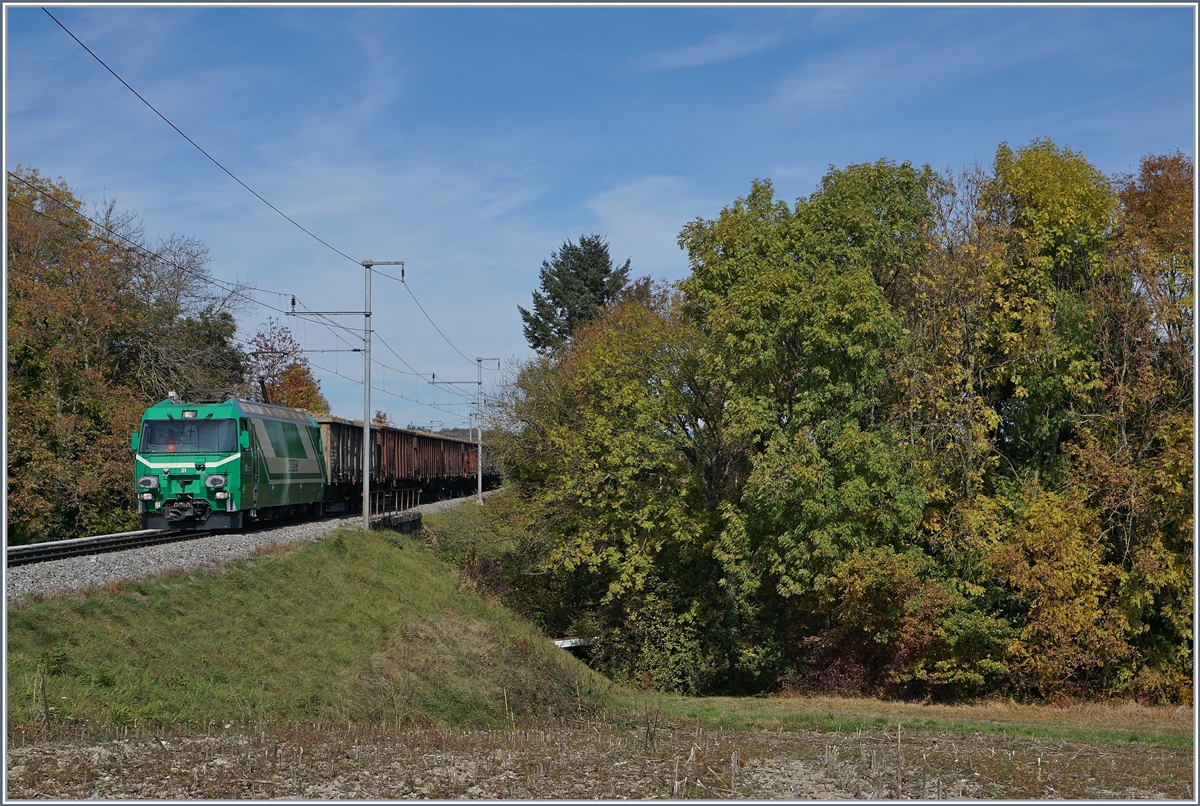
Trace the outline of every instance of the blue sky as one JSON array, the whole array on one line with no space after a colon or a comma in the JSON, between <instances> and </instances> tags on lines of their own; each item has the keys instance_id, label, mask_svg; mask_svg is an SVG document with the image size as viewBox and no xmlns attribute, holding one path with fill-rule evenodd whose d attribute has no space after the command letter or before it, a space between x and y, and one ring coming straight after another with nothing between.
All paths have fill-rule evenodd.
<instances>
[{"instance_id":1,"label":"blue sky","mask_svg":"<svg viewBox=\"0 0 1200 806\"><path fill-rule=\"evenodd\" d=\"M528 358L516 305L529 306L541 263L566 240L596 231L607 237L615 260L632 259L632 275L678 280L689 270L676 236L686 221L714 217L760 177L773 179L778 197L791 201L811 193L828 167L885 158L955 169L976 161L989 165L1001 141L1016 146L1044 136L1082 153L1105 173L1134 172L1142 155L1179 150L1195 156L1194 21L1191 7L997 7L531 8L499 7L153 8L50 7L55 16L178 127L275 206L354 259L405 260L409 287L450 341L469 357ZM189 235L210 246L214 276L256 283L262 303L286 308L282 291L314 310L362 310L363 270L294 228L230 179L137 100L37 7L5 8L5 163L63 178L88 202L106 196L142 216L148 236ZM448 380L475 380L475 368L440 337L400 286L379 276L374 280L374 328L415 369ZM457 398L408 375L397 357L376 341L373 385L372 404L402 424L465 423L466 407L430 408ZM361 357L327 352L309 356L335 414L362 417ZM337 348L328 329L289 320L306 349ZM272 311L265 306L246 314L240 336L248 339Z\"/></svg>"}]
</instances>

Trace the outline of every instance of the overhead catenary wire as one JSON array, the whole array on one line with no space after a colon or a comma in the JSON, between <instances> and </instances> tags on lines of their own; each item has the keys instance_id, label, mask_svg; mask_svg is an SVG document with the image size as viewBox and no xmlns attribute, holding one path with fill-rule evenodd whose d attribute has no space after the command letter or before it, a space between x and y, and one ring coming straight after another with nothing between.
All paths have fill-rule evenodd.
<instances>
[{"instance_id":1,"label":"overhead catenary wire","mask_svg":"<svg viewBox=\"0 0 1200 806\"><path fill-rule=\"evenodd\" d=\"M43 11L68 35L138 99L191 145L252 195L294 226L316 241L342 257L358 265L362 264L304 227L266 199L237 176L180 129L118 74L59 20L44 7ZM475 363L450 340L432 318L404 281L371 267L378 274L401 283L424 316L448 345L469 363ZM253 302L281 313L288 312L242 294ZM389 346L389 350L416 374L421 375ZM326 321L321 323L328 329L335 326L353 332L350 328Z\"/></svg>"},{"instance_id":2,"label":"overhead catenary wire","mask_svg":"<svg viewBox=\"0 0 1200 806\"><path fill-rule=\"evenodd\" d=\"M422 373L416 370L385 341L375 332L375 338L380 342L402 363L409 368L412 372L407 374L412 374L424 379L428 377L428 382L432 383L436 381L436 373ZM374 359L372 363L380 363L381 365L398 372L402 372Z\"/></svg>"},{"instance_id":3,"label":"overhead catenary wire","mask_svg":"<svg viewBox=\"0 0 1200 806\"><path fill-rule=\"evenodd\" d=\"M456 403L434 404L427 403L395 393L372 384L372 390L381 392L390 396L440 411L444 414L453 412L447 412L443 407L447 406L462 405L467 405L467 403ZM331 369L313 363L312 366L323 371L361 385L362 380L351 377Z\"/></svg>"},{"instance_id":4,"label":"overhead catenary wire","mask_svg":"<svg viewBox=\"0 0 1200 806\"><path fill-rule=\"evenodd\" d=\"M301 225L269 202L213 157L181 130L131 86L44 7L43 11L102 66L152 111L190 144L236 182L282 217L315 240L334 252L353 262L359 263L351 257L322 239Z\"/></svg>"},{"instance_id":5,"label":"overhead catenary wire","mask_svg":"<svg viewBox=\"0 0 1200 806\"><path fill-rule=\"evenodd\" d=\"M372 384L372 390L381 392L393 397L420 405L436 409L447 413L443 407L457 405L468 405L472 401L450 402L442 404L430 404L402 394L395 393L385 388ZM314 368L360 385L362 380L344 374L336 370L321 366L305 358L308 365ZM425 377L417 373L407 373L373 359L372 363L404 375L416 375L420 377ZM244 347L254 347L247 341L235 336L231 339ZM299 353L326 352L300 349ZM361 350L350 350L355 353Z\"/></svg>"},{"instance_id":6,"label":"overhead catenary wire","mask_svg":"<svg viewBox=\"0 0 1200 806\"><path fill-rule=\"evenodd\" d=\"M436 379L436 373L423 373L416 369L407 361L379 335L378 331L373 331L373 338L383 344L389 352L408 368L409 372L396 368L373 357L371 363L385 368L402 375L409 375L425 380L429 383L434 383ZM301 301L297 299L297 304L304 309L304 313L314 317L313 321L324 326L332 332L338 344L347 344L340 335L332 330L334 327L351 332L361 333L362 329L350 328L328 320L317 312L312 311ZM458 390L451 390L465 398L466 395L458 392ZM318 369L325 369L314 364ZM372 384L372 389L378 388ZM361 383L361 379L355 382Z\"/></svg>"},{"instance_id":7,"label":"overhead catenary wire","mask_svg":"<svg viewBox=\"0 0 1200 806\"><path fill-rule=\"evenodd\" d=\"M374 269L373 270L377 274L400 283L405 289L425 317L447 344L466 360L473 365L476 363L462 352L458 347L451 342L425 310L405 280Z\"/></svg>"},{"instance_id":8,"label":"overhead catenary wire","mask_svg":"<svg viewBox=\"0 0 1200 806\"><path fill-rule=\"evenodd\" d=\"M390 365L378 359L373 357L371 363L403 376L406 375L422 379L431 384L436 383L436 373L421 373L414 368L388 344L375 333L377 339L385 344L383 345L411 371L407 372L396 367ZM345 328L335 323L327 324L319 319L314 321L318 324L326 325L339 344L347 344L337 332L332 329L332 327L338 327L343 329L350 330L350 328ZM329 371L338 376L346 379L353 380L357 383L362 383L362 381L353 379L339 373L335 370L328 370L315 364L311 365L324 371ZM451 387L450 390L459 396L465 398L469 396ZM422 405L429 405L403 396L393 395L414 402L419 403ZM348 345L348 351L353 352L361 352L361 348L350 348ZM308 308L301 301L297 300L297 303L303 308ZM380 388L372 384L372 390ZM379 390L391 394L385 388ZM315 352L301 349L301 352ZM315 312L312 313L315 317ZM241 342L248 345L248 343Z\"/></svg>"},{"instance_id":9,"label":"overhead catenary wire","mask_svg":"<svg viewBox=\"0 0 1200 806\"><path fill-rule=\"evenodd\" d=\"M399 394L394 393L389 390L372 384L372 390L382 392L391 396L421 405L442 410L440 406L459 405L465 405L466 403L431 404ZM305 358L308 365L325 372L360 385L363 379L349 376L335 370L324 367ZM376 360L372 359L372 363L402 374L417 374L415 373L403 373L402 371ZM235 336L231 339L246 347L254 346L246 341ZM326 352L300 349L299 353L316 352ZM350 350L354 352L362 352L359 350Z\"/></svg>"},{"instance_id":10,"label":"overhead catenary wire","mask_svg":"<svg viewBox=\"0 0 1200 806\"><path fill-rule=\"evenodd\" d=\"M423 373L417 370L410 364L383 339L377 331L373 331L373 338L379 341L402 363L411 371L407 372L387 364L373 357L371 363L385 368L401 375L409 375L423 379L429 378L428 383L436 378L436 373ZM304 309L306 313L317 318L312 321L325 325L327 329L338 328L352 332L361 333L362 329L350 328L330 321L319 313L311 311L305 304L297 300L298 304ZM339 344L346 344L339 334L333 333ZM372 389L378 388L372 384Z\"/></svg>"},{"instance_id":11,"label":"overhead catenary wire","mask_svg":"<svg viewBox=\"0 0 1200 806\"><path fill-rule=\"evenodd\" d=\"M292 310L292 314L303 320L307 317L315 317L309 321L313 321L318 324L322 324L328 329L336 328L354 334L357 338L361 338L365 328L357 328L340 324L333 321L319 312L313 311L304 303L298 298L293 297L303 310L300 314Z\"/></svg>"},{"instance_id":12,"label":"overhead catenary wire","mask_svg":"<svg viewBox=\"0 0 1200 806\"><path fill-rule=\"evenodd\" d=\"M407 375L423 379L430 377L435 377L437 373L421 373L415 370L410 372L406 372L372 357L372 364L382 367L400 375ZM362 383L361 379L355 379L333 370L329 370L309 361L308 363L312 366L356 383ZM325 352L341 352L341 350L334 350L330 351L301 349L300 353ZM330 329L332 334L338 341L338 343L345 344L340 335L326 325L327 329ZM397 395L393 395L423 405L429 405L417 400ZM361 348L356 348L348 347L345 351L358 353L362 351ZM372 385L372 390L378 389L386 393L391 394L388 390ZM243 340L233 339L246 346L254 346ZM396 354L405 365L412 369L403 358ZM325 325L325 322L320 321L316 321L317 324ZM333 327L339 327L334 323ZM391 350L390 345L387 349Z\"/></svg>"}]
</instances>

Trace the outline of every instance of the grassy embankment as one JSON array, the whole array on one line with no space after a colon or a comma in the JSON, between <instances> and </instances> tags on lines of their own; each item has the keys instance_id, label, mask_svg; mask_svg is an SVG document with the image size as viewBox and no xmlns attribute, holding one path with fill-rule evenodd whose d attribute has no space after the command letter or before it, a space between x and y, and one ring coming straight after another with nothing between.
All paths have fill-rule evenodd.
<instances>
[{"instance_id":1,"label":"grassy embankment","mask_svg":"<svg viewBox=\"0 0 1200 806\"><path fill-rule=\"evenodd\" d=\"M123 583L8 610L8 727L68 734L79 725L143 726L198 725L235 722L254 730L300 722L383 727L501 725L595 707L608 688L604 680L555 647L528 624L482 596L420 542L394 535L345 530L328 539L289 551L274 551L219 571L194 570Z\"/></svg>"}]
</instances>

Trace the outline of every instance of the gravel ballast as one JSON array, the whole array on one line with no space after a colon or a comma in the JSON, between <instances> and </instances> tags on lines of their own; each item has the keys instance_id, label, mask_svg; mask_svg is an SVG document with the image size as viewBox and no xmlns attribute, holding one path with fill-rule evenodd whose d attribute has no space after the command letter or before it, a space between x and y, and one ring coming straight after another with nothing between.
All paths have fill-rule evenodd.
<instances>
[{"instance_id":1,"label":"gravel ballast","mask_svg":"<svg viewBox=\"0 0 1200 806\"><path fill-rule=\"evenodd\" d=\"M115 552L29 564L5 569L6 600L9 605L19 605L30 599L58 595L112 582L142 578L172 570L219 566L252 555L263 547L301 543L320 540L343 526L361 525L362 515L354 515L218 535ZM429 514L476 500L473 496L423 504L408 511Z\"/></svg>"}]
</instances>

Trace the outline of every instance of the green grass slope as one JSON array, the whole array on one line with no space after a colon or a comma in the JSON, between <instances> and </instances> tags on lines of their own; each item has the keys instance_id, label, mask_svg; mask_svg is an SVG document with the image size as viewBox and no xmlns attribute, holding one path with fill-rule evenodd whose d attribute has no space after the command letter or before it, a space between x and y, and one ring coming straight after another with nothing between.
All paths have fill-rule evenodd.
<instances>
[{"instance_id":1,"label":"green grass slope","mask_svg":"<svg viewBox=\"0 0 1200 806\"><path fill-rule=\"evenodd\" d=\"M224 570L180 572L8 610L8 727L68 728L73 724L162 725L236 721L256 725L318 722L405 727L413 725L496 726L595 707L607 690L606 682L501 606L484 597L421 543L378 532L346 531L294 551L259 557Z\"/></svg>"}]
</instances>

